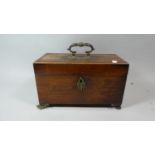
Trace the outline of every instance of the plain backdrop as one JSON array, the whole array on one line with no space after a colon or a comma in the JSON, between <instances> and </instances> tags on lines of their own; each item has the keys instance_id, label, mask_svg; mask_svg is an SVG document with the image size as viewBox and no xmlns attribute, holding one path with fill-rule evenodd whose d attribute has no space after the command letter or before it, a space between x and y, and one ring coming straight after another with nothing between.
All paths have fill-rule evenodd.
<instances>
[{"instance_id":1,"label":"plain backdrop","mask_svg":"<svg viewBox=\"0 0 155 155\"><path fill-rule=\"evenodd\" d=\"M22 35L24 34L17 35L14 34L10 35L0 35L0 120L72 120L155 120L155 35L137 34L138 35L113 34L87 35L83 34L75 35L69 35L65 34L61 35L43 34L31 34ZM117 54L129 62L130 66L123 102L121 111L113 108L71 107L51 107L40 111L36 106L38 103L38 99L36 89L33 67L32 63L46 52L68 52L67 49L70 44L76 42L82 42L80 41L90 43L94 45L95 49L94 53L113 53ZM77 49L81 52L83 50Z\"/></svg>"}]
</instances>

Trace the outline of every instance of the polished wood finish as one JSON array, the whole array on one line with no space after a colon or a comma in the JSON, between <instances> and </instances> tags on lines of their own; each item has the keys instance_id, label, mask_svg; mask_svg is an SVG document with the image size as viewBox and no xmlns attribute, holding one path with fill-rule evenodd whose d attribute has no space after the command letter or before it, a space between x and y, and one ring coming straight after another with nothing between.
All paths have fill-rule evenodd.
<instances>
[{"instance_id":1,"label":"polished wood finish","mask_svg":"<svg viewBox=\"0 0 155 155\"><path fill-rule=\"evenodd\" d=\"M54 53L47 53L38 60L34 62L34 68L36 80L38 96L40 105L50 105L81 106L109 106L120 107L122 103L123 96L128 70L129 64L118 56L114 54L92 54L91 56L87 56L83 54L79 54L75 56L71 56L70 54ZM84 80L85 84L84 90L80 90L77 86L77 82L81 76ZM117 61L117 63L112 63L112 61Z\"/></svg>"}]
</instances>

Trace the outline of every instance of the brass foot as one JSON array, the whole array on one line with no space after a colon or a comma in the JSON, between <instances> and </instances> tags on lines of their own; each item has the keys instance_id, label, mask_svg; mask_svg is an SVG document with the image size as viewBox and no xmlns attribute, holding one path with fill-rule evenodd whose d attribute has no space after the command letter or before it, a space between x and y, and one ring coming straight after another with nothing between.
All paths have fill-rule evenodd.
<instances>
[{"instance_id":1,"label":"brass foot","mask_svg":"<svg viewBox=\"0 0 155 155\"><path fill-rule=\"evenodd\" d=\"M121 105L119 105L111 104L111 107L113 107L117 109L121 109Z\"/></svg>"},{"instance_id":2,"label":"brass foot","mask_svg":"<svg viewBox=\"0 0 155 155\"><path fill-rule=\"evenodd\" d=\"M116 106L115 108L119 110L120 108L121 110L121 106Z\"/></svg>"},{"instance_id":3,"label":"brass foot","mask_svg":"<svg viewBox=\"0 0 155 155\"><path fill-rule=\"evenodd\" d=\"M49 107L49 104L39 105L41 104L37 105L37 108L41 110L46 108Z\"/></svg>"}]
</instances>

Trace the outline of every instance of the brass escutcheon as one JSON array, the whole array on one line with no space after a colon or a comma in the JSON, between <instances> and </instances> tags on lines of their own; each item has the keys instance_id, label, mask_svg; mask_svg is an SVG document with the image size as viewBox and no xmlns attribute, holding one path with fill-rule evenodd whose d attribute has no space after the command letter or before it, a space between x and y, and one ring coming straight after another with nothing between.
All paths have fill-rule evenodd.
<instances>
[{"instance_id":1,"label":"brass escutcheon","mask_svg":"<svg viewBox=\"0 0 155 155\"><path fill-rule=\"evenodd\" d=\"M81 76L77 82L77 86L80 91L83 91L86 85L85 81Z\"/></svg>"}]
</instances>

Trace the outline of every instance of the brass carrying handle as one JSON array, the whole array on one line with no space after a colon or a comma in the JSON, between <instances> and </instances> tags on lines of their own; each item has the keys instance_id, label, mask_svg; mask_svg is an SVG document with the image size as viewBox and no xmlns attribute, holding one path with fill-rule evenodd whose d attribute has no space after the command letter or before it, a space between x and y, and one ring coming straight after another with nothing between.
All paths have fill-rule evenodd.
<instances>
[{"instance_id":1,"label":"brass carrying handle","mask_svg":"<svg viewBox=\"0 0 155 155\"><path fill-rule=\"evenodd\" d=\"M91 48L89 51L85 51L85 52L87 55L88 57L92 51L95 50L93 46L94 45L92 45L88 43L85 43L82 42L78 43L74 43L70 45L68 49L72 54L74 57L76 53L76 51L73 51L72 48L77 46L82 47L87 46Z\"/></svg>"}]
</instances>

